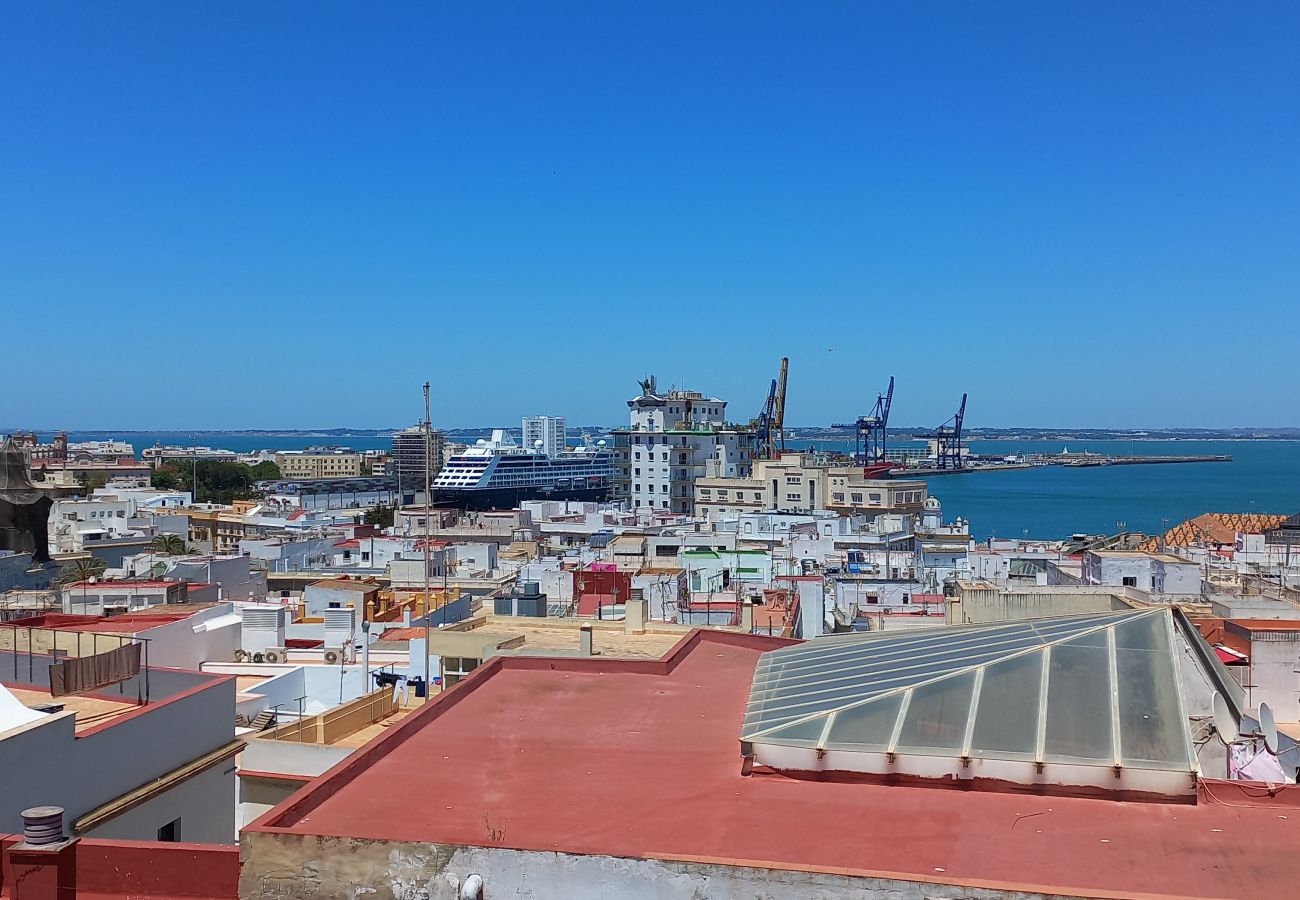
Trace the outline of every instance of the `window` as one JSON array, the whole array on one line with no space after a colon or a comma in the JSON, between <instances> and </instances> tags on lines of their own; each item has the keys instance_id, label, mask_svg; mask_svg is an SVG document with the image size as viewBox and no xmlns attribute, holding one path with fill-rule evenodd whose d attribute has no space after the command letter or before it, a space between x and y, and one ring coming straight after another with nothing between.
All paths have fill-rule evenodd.
<instances>
[{"instance_id":1,"label":"window","mask_svg":"<svg viewBox=\"0 0 1300 900\"><path fill-rule=\"evenodd\" d=\"M834 502L838 503L842 503L844 500L844 494L841 492L835 492L833 495Z\"/></svg>"},{"instance_id":2,"label":"window","mask_svg":"<svg viewBox=\"0 0 1300 900\"><path fill-rule=\"evenodd\" d=\"M662 456L663 461L666 462L668 461L669 455L667 452L664 452Z\"/></svg>"},{"instance_id":3,"label":"window","mask_svg":"<svg viewBox=\"0 0 1300 900\"><path fill-rule=\"evenodd\" d=\"M786 501L799 501L801 498L800 494L796 493L786 493Z\"/></svg>"},{"instance_id":4,"label":"window","mask_svg":"<svg viewBox=\"0 0 1300 900\"><path fill-rule=\"evenodd\" d=\"M874 493L870 493L869 498L871 502L875 502L877 503L881 501L881 494L873 492Z\"/></svg>"},{"instance_id":5,"label":"window","mask_svg":"<svg viewBox=\"0 0 1300 900\"><path fill-rule=\"evenodd\" d=\"M639 461L641 459L641 455L639 451L638 451L634 453L635 459Z\"/></svg>"},{"instance_id":6,"label":"window","mask_svg":"<svg viewBox=\"0 0 1300 900\"><path fill-rule=\"evenodd\" d=\"M862 503L863 494L855 492L851 494L851 499L852 503L858 504Z\"/></svg>"},{"instance_id":7,"label":"window","mask_svg":"<svg viewBox=\"0 0 1300 900\"><path fill-rule=\"evenodd\" d=\"M1137 581L1136 577L1122 577L1122 585L1128 587L1137 587Z\"/></svg>"},{"instance_id":8,"label":"window","mask_svg":"<svg viewBox=\"0 0 1300 900\"><path fill-rule=\"evenodd\" d=\"M181 820L177 818L160 827L157 831L157 840L160 842L176 842L180 841L180 826Z\"/></svg>"}]
</instances>

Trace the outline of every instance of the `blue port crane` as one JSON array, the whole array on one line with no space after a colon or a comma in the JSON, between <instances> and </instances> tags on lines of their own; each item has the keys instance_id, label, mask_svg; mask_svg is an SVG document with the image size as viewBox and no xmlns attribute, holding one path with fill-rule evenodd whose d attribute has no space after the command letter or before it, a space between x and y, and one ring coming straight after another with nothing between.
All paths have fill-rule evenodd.
<instances>
[{"instance_id":1,"label":"blue port crane","mask_svg":"<svg viewBox=\"0 0 1300 900\"><path fill-rule=\"evenodd\" d=\"M886 463L887 428L895 382L894 376L890 376L887 391L879 395L871 411L866 415L858 417L854 423L837 423L830 427L840 429L855 429L855 460L858 465L866 466Z\"/></svg>"},{"instance_id":2,"label":"blue port crane","mask_svg":"<svg viewBox=\"0 0 1300 900\"><path fill-rule=\"evenodd\" d=\"M963 434L964 418L968 395L964 393L958 410L954 416L941 425L929 436L933 448L937 469L965 469L966 455L963 451Z\"/></svg>"}]
</instances>

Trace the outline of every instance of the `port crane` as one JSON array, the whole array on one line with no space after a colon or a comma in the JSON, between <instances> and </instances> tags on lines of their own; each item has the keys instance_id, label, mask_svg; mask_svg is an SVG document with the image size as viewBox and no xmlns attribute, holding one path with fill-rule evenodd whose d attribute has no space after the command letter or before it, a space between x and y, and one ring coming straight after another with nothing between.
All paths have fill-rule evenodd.
<instances>
[{"instance_id":1,"label":"port crane","mask_svg":"<svg viewBox=\"0 0 1300 900\"><path fill-rule=\"evenodd\" d=\"M965 469L965 455L963 451L963 433L964 417L968 395L964 393L958 410L955 415L932 432L930 438L936 462L936 469Z\"/></svg>"},{"instance_id":2,"label":"port crane","mask_svg":"<svg viewBox=\"0 0 1300 900\"><path fill-rule=\"evenodd\" d=\"M788 369L788 357L782 357L778 378L772 380L768 395L762 411L754 423L757 458L768 459L777 458L785 449L784 431L783 427Z\"/></svg>"},{"instance_id":3,"label":"port crane","mask_svg":"<svg viewBox=\"0 0 1300 900\"><path fill-rule=\"evenodd\" d=\"M888 420L893 396L895 379L891 375L886 393L879 394L873 408L867 415L858 417L854 423L833 423L832 428L855 429L855 462L867 469L877 470L874 474L884 474L889 469L886 450Z\"/></svg>"}]
</instances>

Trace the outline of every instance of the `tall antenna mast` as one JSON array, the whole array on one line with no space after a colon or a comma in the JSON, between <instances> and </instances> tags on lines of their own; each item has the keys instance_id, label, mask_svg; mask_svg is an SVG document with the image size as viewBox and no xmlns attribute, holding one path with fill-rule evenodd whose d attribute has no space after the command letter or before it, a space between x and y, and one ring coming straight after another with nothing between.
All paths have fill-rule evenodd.
<instances>
[{"instance_id":1,"label":"tall antenna mast","mask_svg":"<svg viewBox=\"0 0 1300 900\"><path fill-rule=\"evenodd\" d=\"M430 383L426 381L423 386L424 404L423 434L424 440L424 530L423 549L424 577L424 644L424 669L425 703L431 699L430 662L431 619L430 598L430 565L431 469L430 394Z\"/></svg>"}]
</instances>

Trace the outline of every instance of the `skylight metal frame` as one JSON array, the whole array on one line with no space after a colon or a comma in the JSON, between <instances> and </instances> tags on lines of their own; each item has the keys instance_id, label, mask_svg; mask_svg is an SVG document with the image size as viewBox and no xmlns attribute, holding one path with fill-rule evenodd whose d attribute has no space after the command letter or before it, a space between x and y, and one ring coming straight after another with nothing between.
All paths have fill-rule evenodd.
<instances>
[{"instance_id":1,"label":"skylight metal frame","mask_svg":"<svg viewBox=\"0 0 1300 900\"><path fill-rule=\"evenodd\" d=\"M1103 775L1109 769L1125 788L1183 794L1192 789L1199 767L1187 724L1174 656L1178 641L1170 609L1160 608L950 628L909 635L856 635L817 640L767 653L757 667L740 740L759 758L793 761L815 752L817 763L794 768L839 768L859 771L936 773L974 766L995 777L1019 781L1041 780L1106 785ZM1032 745L1022 750L980 750L974 743L989 669L1032 654L1040 658ZM1086 738L1087 727L1057 713L1051 727L1048 718L1055 648L1078 647L1063 665L1087 665L1087 657L1104 650L1107 696L1103 705L1089 704L1080 709L1107 712L1110 731L1108 752L1098 756ZM1147 689L1175 697L1178 722L1168 722L1170 709L1134 733L1132 706L1122 715L1119 653L1154 653L1141 662L1130 658L1127 665L1147 669L1152 681ZM918 689L950 682L956 706L938 719L908 720ZM879 737L859 745L834 732L844 713L881 702L898 705L891 724L887 707L878 720L856 718L850 729L861 724ZM900 741L909 720L912 742L928 729L941 746L901 746ZM1118 645L1116 629L1160 615L1159 630L1126 629L1124 648ZM1163 748L1168 758L1148 759L1124 752L1126 738L1142 749ZM1015 717L1013 703L993 704L988 715ZM1060 682L1054 702L1069 702L1070 681ZM944 693L929 692L926 707L943 709ZM1049 727L1054 728L1056 753L1047 752ZM949 743L960 720L960 746ZM1059 752L1073 740L1080 754ZM821 723L810 735L809 725Z\"/></svg>"}]
</instances>

